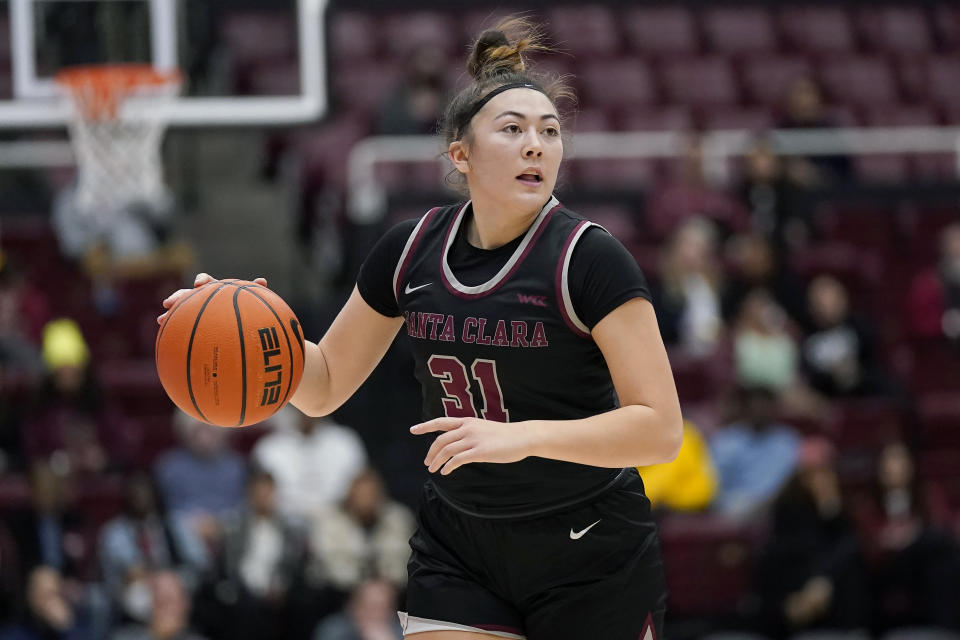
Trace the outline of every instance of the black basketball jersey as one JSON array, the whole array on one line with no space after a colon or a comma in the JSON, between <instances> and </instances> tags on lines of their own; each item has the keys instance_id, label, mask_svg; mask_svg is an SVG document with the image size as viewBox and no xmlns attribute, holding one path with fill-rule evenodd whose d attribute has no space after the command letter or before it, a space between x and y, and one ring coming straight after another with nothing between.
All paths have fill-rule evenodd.
<instances>
[{"instance_id":1,"label":"black basketball jersey","mask_svg":"<svg viewBox=\"0 0 960 640\"><path fill-rule=\"evenodd\" d=\"M580 237L593 223L564 208L556 198L550 198L501 270L488 281L471 287L458 281L446 258L471 203L433 209L420 220L408 238L393 275L393 289L411 341L416 375L422 386L425 417L474 416L501 422L517 422L530 419L563 420L584 418L617 408L616 394L604 358L571 304L567 281L571 254ZM488 517L534 514L585 500L615 485L622 471L530 456L514 464L470 463L445 476L436 473L431 477L441 497L460 511Z\"/></svg>"}]
</instances>

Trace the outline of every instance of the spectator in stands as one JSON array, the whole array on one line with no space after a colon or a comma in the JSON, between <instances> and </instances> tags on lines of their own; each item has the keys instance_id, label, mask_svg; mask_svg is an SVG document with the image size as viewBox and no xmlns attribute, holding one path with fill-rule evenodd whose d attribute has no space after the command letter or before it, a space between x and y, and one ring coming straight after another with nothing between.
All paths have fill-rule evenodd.
<instances>
[{"instance_id":1,"label":"spectator in stands","mask_svg":"<svg viewBox=\"0 0 960 640\"><path fill-rule=\"evenodd\" d=\"M89 578L86 563L92 554L84 535L85 525L82 513L74 506L70 492L70 478L56 473L49 465L38 463L32 467L30 476L31 504L29 509L10 512L3 516L15 543L22 584L26 583L27 576L38 566L46 566L56 570L61 578L66 580L71 588L79 588L79 581Z\"/></svg>"},{"instance_id":2,"label":"spectator in stands","mask_svg":"<svg viewBox=\"0 0 960 640\"><path fill-rule=\"evenodd\" d=\"M879 632L902 626L932 626L955 629L960 622L960 610L957 606L960 596L960 551L954 538L947 532L951 516L948 505L936 485L925 485L918 479L912 454L903 442L892 442L884 447L877 458L874 492L870 499L862 503L858 512L860 524L867 539L875 597L873 616Z\"/></svg>"},{"instance_id":3,"label":"spectator in stands","mask_svg":"<svg viewBox=\"0 0 960 640\"><path fill-rule=\"evenodd\" d=\"M260 439L253 449L252 458L258 466L270 472L277 482L279 508L286 514L307 521L319 508L336 504L343 499L355 477L367 466L367 455L363 443L355 431L326 419L319 419L306 416L291 406L284 409L273 419L274 432Z\"/></svg>"},{"instance_id":4,"label":"spectator in stands","mask_svg":"<svg viewBox=\"0 0 960 640\"><path fill-rule=\"evenodd\" d=\"M7 255L0 253L0 373L15 376L22 376L32 381L38 380L43 371L43 364L40 354L42 328L49 319L49 305L45 295L38 289L29 284L21 271Z\"/></svg>"},{"instance_id":5,"label":"spectator in stands","mask_svg":"<svg viewBox=\"0 0 960 640\"><path fill-rule=\"evenodd\" d=\"M793 328L784 310L776 304L766 289L752 289L744 298L737 321L733 341L737 382L749 386L761 385L783 392L795 386L798 380L799 364L797 340L792 333Z\"/></svg>"},{"instance_id":6,"label":"spectator in stands","mask_svg":"<svg viewBox=\"0 0 960 640\"><path fill-rule=\"evenodd\" d=\"M753 516L769 505L795 469L799 453L801 438L794 428L775 421L778 404L776 392L768 386L741 386L737 390L738 419L714 433L709 440L711 453L719 475L720 487L714 502L715 509L721 514L738 519Z\"/></svg>"},{"instance_id":7,"label":"spectator in stands","mask_svg":"<svg viewBox=\"0 0 960 640\"><path fill-rule=\"evenodd\" d=\"M242 510L227 517L224 522L222 539L215 562L213 593L223 614L216 626L231 638L257 640L282 639L298 636L290 631L288 623L288 594L297 584L306 554L304 535L277 511L276 483L268 471L253 469L248 479L246 502Z\"/></svg>"},{"instance_id":8,"label":"spectator in stands","mask_svg":"<svg viewBox=\"0 0 960 640\"><path fill-rule=\"evenodd\" d=\"M768 239L781 249L802 247L808 243L812 232L808 208L811 204L806 200L804 190L787 175L784 166L784 161L775 154L770 141L762 139L754 143L745 158L744 175L738 190L740 199L750 212L750 225L753 231Z\"/></svg>"},{"instance_id":9,"label":"spectator in stands","mask_svg":"<svg viewBox=\"0 0 960 640\"><path fill-rule=\"evenodd\" d=\"M758 288L766 289L777 304L787 312L793 322L799 324L805 317L804 292L803 285L785 263L785 256L779 254L770 240L757 232L733 237L728 241L726 254L729 266L723 289L722 303L723 317L726 323L732 324L741 312L743 302L749 292Z\"/></svg>"},{"instance_id":10,"label":"spectator in stands","mask_svg":"<svg viewBox=\"0 0 960 640\"><path fill-rule=\"evenodd\" d=\"M112 601L127 619L143 622L148 619L150 611L150 572L163 569L177 569L191 588L197 583L197 577L207 564L206 552L200 540L190 530L178 525L178 521L167 517L158 504L154 486L149 475L145 473L137 473L128 479L125 489L125 501L123 513L107 522L100 532L99 555L103 580Z\"/></svg>"},{"instance_id":11,"label":"spectator in stands","mask_svg":"<svg viewBox=\"0 0 960 640\"><path fill-rule=\"evenodd\" d=\"M776 498L772 510L772 528L767 545L759 557L757 591L761 598L763 626L772 637L782 637L801 630L824 629L853 631L862 627L868 622L869 598L862 550L843 498L835 465L836 453L829 441L818 437L805 440L800 448L798 466Z\"/></svg>"},{"instance_id":12,"label":"spectator in stands","mask_svg":"<svg viewBox=\"0 0 960 640\"><path fill-rule=\"evenodd\" d=\"M372 579L364 582L355 589L344 612L329 617L320 624L313 636L313 640L399 640L404 636L396 614L398 600L396 587L388 581L379 579Z\"/></svg>"},{"instance_id":13,"label":"spectator in stands","mask_svg":"<svg viewBox=\"0 0 960 640\"><path fill-rule=\"evenodd\" d=\"M25 449L30 460L47 461L60 473L75 472L99 473L114 464L122 464L127 458L128 445L121 418L117 412L105 405L99 384L89 365L90 357L87 345L77 324L71 320L63 318L49 322L44 328L42 354L46 365L47 373L35 400L24 430Z\"/></svg>"},{"instance_id":14,"label":"spectator in stands","mask_svg":"<svg viewBox=\"0 0 960 640\"><path fill-rule=\"evenodd\" d=\"M226 446L227 430L204 423L177 409L174 418L174 427L181 441L181 445L162 456L157 463L155 472L158 490L170 516L179 519L209 545L214 543L218 534L217 518L226 515L232 510L239 508L243 500L245 464L242 458Z\"/></svg>"},{"instance_id":15,"label":"spectator in stands","mask_svg":"<svg viewBox=\"0 0 960 640\"><path fill-rule=\"evenodd\" d=\"M940 233L940 254L938 266L926 269L915 277L910 288L907 305L909 328L916 337L937 337L944 336L955 344L960 345L960 222L947 225Z\"/></svg>"},{"instance_id":16,"label":"spectator in stands","mask_svg":"<svg viewBox=\"0 0 960 640\"><path fill-rule=\"evenodd\" d=\"M377 577L385 579L398 586L406 584L406 566L410 551L408 541L414 530L414 517L408 508L390 499L378 474L373 469L367 469L355 478L343 502L318 511L311 524L310 547L316 562L310 570L314 576L323 576L336 587L347 593L369 578Z\"/></svg>"},{"instance_id":17,"label":"spectator in stands","mask_svg":"<svg viewBox=\"0 0 960 640\"><path fill-rule=\"evenodd\" d=\"M879 366L874 328L866 319L851 312L848 294L843 284L831 275L821 275L812 280L807 291L809 322L802 345L802 362L809 384L818 392L834 398L872 395L892 391Z\"/></svg>"},{"instance_id":18,"label":"spectator in stands","mask_svg":"<svg viewBox=\"0 0 960 640\"><path fill-rule=\"evenodd\" d=\"M392 91L380 108L377 120L376 133L382 135L401 135L434 134L437 130L437 124L445 105L447 89L444 71L447 65L447 60L442 51L434 46L422 45L412 49L405 70L405 77Z\"/></svg>"},{"instance_id":19,"label":"spectator in stands","mask_svg":"<svg viewBox=\"0 0 960 640\"><path fill-rule=\"evenodd\" d=\"M748 226L748 212L736 198L723 189L711 184L704 169L704 153L701 138L694 136L687 140L671 177L655 187L649 197L646 216L650 232L662 238L666 237L689 219L698 217L712 220L724 237L732 233L746 230Z\"/></svg>"},{"instance_id":20,"label":"spectator in stands","mask_svg":"<svg viewBox=\"0 0 960 640\"><path fill-rule=\"evenodd\" d=\"M837 123L827 114L824 104L822 92L817 83L810 77L799 77L790 86L786 95L785 112L779 124L780 129L824 129L838 127ZM852 163L850 157L843 155L819 155L807 157L792 156L787 163L786 171L790 179L797 184L810 187L849 180L852 176Z\"/></svg>"},{"instance_id":21,"label":"spectator in stands","mask_svg":"<svg viewBox=\"0 0 960 640\"><path fill-rule=\"evenodd\" d=\"M146 620L140 624L127 626L111 636L111 640L203 640L205 639L190 628L190 599L180 577L173 571L163 570L151 573L145 580L149 587L147 592L148 615Z\"/></svg>"},{"instance_id":22,"label":"spectator in stands","mask_svg":"<svg viewBox=\"0 0 960 640\"><path fill-rule=\"evenodd\" d=\"M667 246L662 257L659 278L653 281L651 288L661 334L666 345L680 348L691 355L706 356L712 354L723 330L720 302L721 271L716 259L716 238L713 226L703 219L693 218L677 229Z\"/></svg>"},{"instance_id":23,"label":"spectator in stands","mask_svg":"<svg viewBox=\"0 0 960 640\"><path fill-rule=\"evenodd\" d=\"M654 509L662 509L672 511L702 511L709 506L717 493L718 483L717 472L710 455L709 447L703 435L694 423L689 420L684 420L683 442L677 458L672 462L638 468L644 483L644 490Z\"/></svg>"},{"instance_id":24,"label":"spectator in stands","mask_svg":"<svg viewBox=\"0 0 960 640\"><path fill-rule=\"evenodd\" d=\"M58 571L50 567L38 566L32 570L26 583L27 610L23 620L0 630L0 640L92 640L93 636L77 603L71 600Z\"/></svg>"}]
</instances>

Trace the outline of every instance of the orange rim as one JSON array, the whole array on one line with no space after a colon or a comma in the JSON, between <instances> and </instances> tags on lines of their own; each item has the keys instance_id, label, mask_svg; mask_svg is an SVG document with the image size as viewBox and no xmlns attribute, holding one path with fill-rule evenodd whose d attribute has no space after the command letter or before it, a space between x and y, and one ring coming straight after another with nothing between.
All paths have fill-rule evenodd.
<instances>
[{"instance_id":1,"label":"orange rim","mask_svg":"<svg viewBox=\"0 0 960 640\"><path fill-rule=\"evenodd\" d=\"M90 120L100 120L115 119L117 115L117 107L128 95L135 91L165 88L181 84L182 75L178 70L162 71L145 64L116 64L114 65L93 65L72 67L59 72L55 77L55 81L71 93L83 117Z\"/></svg>"}]
</instances>

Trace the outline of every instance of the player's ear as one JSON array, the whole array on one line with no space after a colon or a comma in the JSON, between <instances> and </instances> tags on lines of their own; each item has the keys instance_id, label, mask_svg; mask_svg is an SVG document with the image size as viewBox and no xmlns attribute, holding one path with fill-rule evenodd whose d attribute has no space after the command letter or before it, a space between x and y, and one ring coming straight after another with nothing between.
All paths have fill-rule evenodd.
<instances>
[{"instance_id":1,"label":"player's ear","mask_svg":"<svg viewBox=\"0 0 960 640\"><path fill-rule=\"evenodd\" d=\"M454 167L461 173L465 174L469 172L468 151L463 139L451 142L448 148L448 155Z\"/></svg>"}]
</instances>

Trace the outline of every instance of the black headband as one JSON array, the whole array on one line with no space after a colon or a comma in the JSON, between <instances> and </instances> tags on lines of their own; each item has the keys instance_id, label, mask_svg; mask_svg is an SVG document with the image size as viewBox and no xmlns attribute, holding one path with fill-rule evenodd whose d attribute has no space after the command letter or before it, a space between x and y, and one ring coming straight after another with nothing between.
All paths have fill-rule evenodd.
<instances>
[{"instance_id":1,"label":"black headband","mask_svg":"<svg viewBox=\"0 0 960 640\"><path fill-rule=\"evenodd\" d=\"M459 120L456 127L456 139L460 138L464 129L484 105L488 103L491 99L508 90L518 88L524 88L536 90L547 95L545 91L537 85L529 82L515 82L502 85L492 90L476 102L467 114Z\"/></svg>"}]
</instances>

